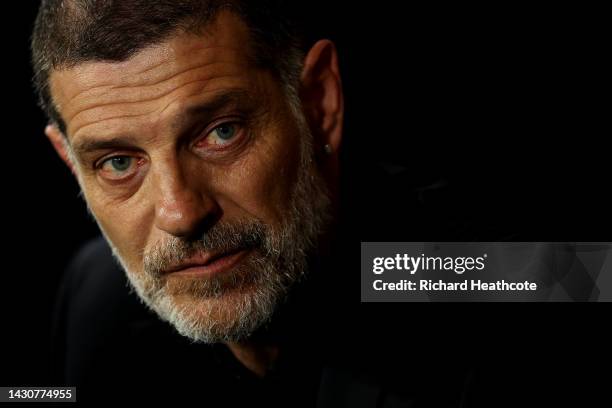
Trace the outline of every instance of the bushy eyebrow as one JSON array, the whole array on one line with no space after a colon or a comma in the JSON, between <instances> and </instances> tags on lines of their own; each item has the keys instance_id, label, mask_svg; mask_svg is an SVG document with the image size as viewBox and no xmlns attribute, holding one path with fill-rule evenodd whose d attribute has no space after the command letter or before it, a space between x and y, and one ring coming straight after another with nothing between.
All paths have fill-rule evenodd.
<instances>
[{"instance_id":1,"label":"bushy eyebrow","mask_svg":"<svg viewBox=\"0 0 612 408\"><path fill-rule=\"evenodd\" d=\"M176 121L176 127L180 127L178 123L183 123L196 116L205 120L213 116L218 112L230 106L249 106L253 104L253 99L250 93L242 89L235 89L216 94L204 102L190 107L185 110ZM79 157L101 150L118 149L132 149L138 144L138 137L127 135L121 135L103 139L92 136L82 136L73 145L73 151L76 156Z\"/></svg>"}]
</instances>

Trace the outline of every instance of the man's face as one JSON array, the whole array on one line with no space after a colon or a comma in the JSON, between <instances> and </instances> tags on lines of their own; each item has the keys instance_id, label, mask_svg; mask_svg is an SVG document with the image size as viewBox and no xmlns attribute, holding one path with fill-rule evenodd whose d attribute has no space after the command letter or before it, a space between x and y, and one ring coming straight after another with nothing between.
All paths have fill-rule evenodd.
<instances>
[{"instance_id":1,"label":"man's face","mask_svg":"<svg viewBox=\"0 0 612 408\"><path fill-rule=\"evenodd\" d=\"M249 35L243 23L232 14L222 13L203 35L181 33L160 44L145 49L123 63L89 62L52 73L51 89L59 111L65 121L76 173L89 207L137 291L144 301L185 335L204 342L235 340L248 335L269 318L274 308L306 268L306 255L314 249L328 217L329 205L326 188L314 164L311 137L301 113L278 80L268 71L254 66L249 57Z\"/></svg>"}]
</instances>

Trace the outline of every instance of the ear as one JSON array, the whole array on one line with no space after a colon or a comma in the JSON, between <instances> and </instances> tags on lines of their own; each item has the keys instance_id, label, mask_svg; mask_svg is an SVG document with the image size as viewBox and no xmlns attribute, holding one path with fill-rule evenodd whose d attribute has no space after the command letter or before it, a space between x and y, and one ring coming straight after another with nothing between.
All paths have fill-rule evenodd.
<instances>
[{"instance_id":1,"label":"ear","mask_svg":"<svg viewBox=\"0 0 612 408\"><path fill-rule=\"evenodd\" d=\"M319 151L324 151L326 144L332 149L326 152L336 156L341 144L344 112L344 103L341 80L338 64L338 58L335 46L330 40L319 40L310 50L305 58L301 79L301 85L300 96L303 108L315 140L315 148Z\"/></svg>"},{"instance_id":2,"label":"ear","mask_svg":"<svg viewBox=\"0 0 612 408\"><path fill-rule=\"evenodd\" d=\"M45 129L45 134L49 140L60 157L69 168L76 177L75 167L68 150L69 149L68 142L66 138L60 130L54 125L48 124Z\"/></svg>"}]
</instances>

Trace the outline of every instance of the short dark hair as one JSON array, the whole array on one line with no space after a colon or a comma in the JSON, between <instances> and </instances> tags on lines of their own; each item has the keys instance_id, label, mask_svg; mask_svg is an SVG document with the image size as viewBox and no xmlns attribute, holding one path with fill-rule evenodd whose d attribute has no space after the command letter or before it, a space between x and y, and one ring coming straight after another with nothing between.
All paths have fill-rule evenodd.
<instances>
[{"instance_id":1,"label":"short dark hair","mask_svg":"<svg viewBox=\"0 0 612 408\"><path fill-rule=\"evenodd\" d=\"M214 19L220 9L228 9L240 16L249 28L254 61L274 73L286 85L295 86L299 77L304 49L304 42L301 27L293 9L287 4L291 1L271 0L42 0L35 23L31 43L32 60L34 75L33 81L39 100L39 104L53 123L65 134L66 126L53 102L49 84L49 78L52 70L71 67L87 61L123 61L149 45L161 42L177 31L199 32Z\"/></svg>"}]
</instances>

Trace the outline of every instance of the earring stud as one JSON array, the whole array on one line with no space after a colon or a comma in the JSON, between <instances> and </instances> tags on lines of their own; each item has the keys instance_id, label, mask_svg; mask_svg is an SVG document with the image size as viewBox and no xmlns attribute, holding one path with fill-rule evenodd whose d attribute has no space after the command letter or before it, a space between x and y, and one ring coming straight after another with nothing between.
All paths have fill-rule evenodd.
<instances>
[{"instance_id":1,"label":"earring stud","mask_svg":"<svg viewBox=\"0 0 612 408\"><path fill-rule=\"evenodd\" d=\"M333 150L330 144L325 144L324 146L324 150L326 154L331 154Z\"/></svg>"}]
</instances>

